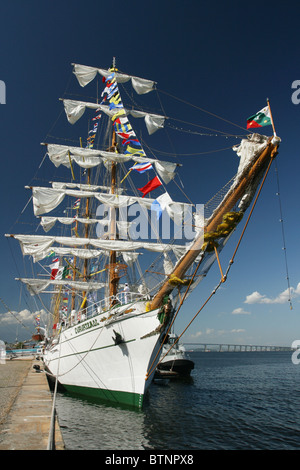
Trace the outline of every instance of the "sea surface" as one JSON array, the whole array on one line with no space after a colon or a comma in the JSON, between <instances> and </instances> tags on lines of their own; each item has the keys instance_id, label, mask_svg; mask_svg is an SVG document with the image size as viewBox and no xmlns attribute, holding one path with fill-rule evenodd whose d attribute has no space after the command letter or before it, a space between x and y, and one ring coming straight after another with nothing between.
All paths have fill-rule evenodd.
<instances>
[{"instance_id":1,"label":"sea surface","mask_svg":"<svg viewBox=\"0 0 300 470\"><path fill-rule=\"evenodd\" d=\"M64 393L58 393L56 400L56 408L62 433L67 450L212 450L300 450L300 365L292 364L292 352L193 352L188 354L195 364L190 380L175 380L162 384L152 384L145 399L144 410L136 411L94 403L85 399L73 397Z\"/></svg>"}]
</instances>

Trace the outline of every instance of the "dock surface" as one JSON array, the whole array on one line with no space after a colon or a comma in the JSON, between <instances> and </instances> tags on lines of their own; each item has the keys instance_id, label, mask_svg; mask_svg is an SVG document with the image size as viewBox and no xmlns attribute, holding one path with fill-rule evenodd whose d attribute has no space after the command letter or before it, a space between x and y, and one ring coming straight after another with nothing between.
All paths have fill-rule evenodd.
<instances>
[{"instance_id":1,"label":"dock surface","mask_svg":"<svg viewBox=\"0 0 300 470\"><path fill-rule=\"evenodd\" d=\"M15 359L11 360L6 360L5 364L0 364L0 450L47 450L51 426L52 404L52 395L49 388L47 378L43 368L43 363L34 359ZM64 450L64 445L57 419L55 421L55 450ZM37 372L33 365L40 365L40 372Z\"/></svg>"}]
</instances>

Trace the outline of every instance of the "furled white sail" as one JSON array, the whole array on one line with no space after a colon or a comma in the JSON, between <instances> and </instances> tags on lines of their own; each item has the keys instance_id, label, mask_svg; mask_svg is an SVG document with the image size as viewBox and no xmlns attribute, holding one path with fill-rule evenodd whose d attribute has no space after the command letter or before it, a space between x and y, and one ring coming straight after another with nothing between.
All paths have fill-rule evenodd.
<instances>
[{"instance_id":1,"label":"furled white sail","mask_svg":"<svg viewBox=\"0 0 300 470\"><path fill-rule=\"evenodd\" d=\"M241 143L237 146L233 147L233 149L237 154L239 158L240 156L240 161L236 177L237 180L240 175L245 169L248 165L252 163L254 157L259 153L267 146L268 138L265 136L256 133L249 135L247 139L242 139Z\"/></svg>"},{"instance_id":2,"label":"furled white sail","mask_svg":"<svg viewBox=\"0 0 300 470\"><path fill-rule=\"evenodd\" d=\"M108 106L102 105L95 103L80 101L65 99L63 99L64 106L66 114L68 120L71 124L75 124L82 116L87 108L98 110L103 112L109 116L112 117L121 110L115 109L110 110ZM139 111L135 110L127 110L124 108L124 114L129 114L136 118L143 117L149 134L153 134L157 130L164 127L164 122L167 117L154 114Z\"/></svg>"},{"instance_id":3,"label":"furled white sail","mask_svg":"<svg viewBox=\"0 0 300 470\"><path fill-rule=\"evenodd\" d=\"M74 161L80 166L84 168L91 168L101 164L103 159L100 159L101 151L96 150L92 149L85 149L77 147L53 144L47 144L47 152L50 159L53 164L58 167L62 164L65 166L70 167L72 162Z\"/></svg>"},{"instance_id":4,"label":"furled white sail","mask_svg":"<svg viewBox=\"0 0 300 470\"><path fill-rule=\"evenodd\" d=\"M64 247L55 247L55 256L61 257L64 256L75 256L78 258L83 259L87 259L98 258L100 255L104 253L108 253L108 252L104 250L94 249L89 248L89 249L80 248Z\"/></svg>"},{"instance_id":5,"label":"furled white sail","mask_svg":"<svg viewBox=\"0 0 300 470\"><path fill-rule=\"evenodd\" d=\"M157 130L164 127L164 125L165 117L163 116L156 115L136 110L129 110L131 111L126 110L127 114L131 114L134 118L144 118L145 122L149 135L153 134Z\"/></svg>"},{"instance_id":6,"label":"furled white sail","mask_svg":"<svg viewBox=\"0 0 300 470\"><path fill-rule=\"evenodd\" d=\"M41 219L41 225L46 233L47 232L50 231L55 225L57 221L65 225L69 225L74 224L77 222L90 225L95 224L101 224L102 226L106 226L110 223L110 219L94 219L75 217L54 217L42 216ZM121 221L116 221L120 233L120 237L128 232L129 227L133 224L133 222Z\"/></svg>"},{"instance_id":7,"label":"furled white sail","mask_svg":"<svg viewBox=\"0 0 300 470\"><path fill-rule=\"evenodd\" d=\"M164 182L166 184L167 184L172 180L174 179L175 175L175 170L177 166L177 163L159 161L155 161L155 167L157 172Z\"/></svg>"},{"instance_id":8,"label":"furled white sail","mask_svg":"<svg viewBox=\"0 0 300 470\"><path fill-rule=\"evenodd\" d=\"M117 154L119 153L90 149L83 149L78 147L54 144L47 144L47 151L50 159L55 166L59 167L61 164L69 168L74 160L80 167L87 168L91 168L101 164L102 161L113 161L118 163L123 162L123 163L131 160L137 163L148 163L146 162L154 163L155 169L166 185L175 177L175 171L178 164L173 162L161 161L153 158L143 157L137 155Z\"/></svg>"},{"instance_id":9,"label":"furled white sail","mask_svg":"<svg viewBox=\"0 0 300 470\"><path fill-rule=\"evenodd\" d=\"M267 147L269 138L259 134L253 133L255 134L248 135L246 139L243 139L239 145L233 147L233 149L237 154L240 159L238 170L227 192L227 196L234 191L240 182L243 175L247 174L247 172L264 149ZM239 210L245 211L249 204L260 180L259 178L256 178L251 181L250 180L246 191L238 205ZM212 219L219 208L219 206L217 206L208 220Z\"/></svg>"},{"instance_id":10,"label":"furled white sail","mask_svg":"<svg viewBox=\"0 0 300 470\"><path fill-rule=\"evenodd\" d=\"M31 255L34 261L38 261L49 255L55 243L73 248L75 247L90 246L107 251L115 251L126 252L138 249L144 249L157 253L179 249L184 250L185 246L178 245L128 240L109 240L85 238L52 236L46 235L42 236L38 235L23 235L17 234L12 236L19 241L23 255ZM7 235L5 236L9 237L12 235Z\"/></svg>"},{"instance_id":11,"label":"furled white sail","mask_svg":"<svg viewBox=\"0 0 300 470\"><path fill-rule=\"evenodd\" d=\"M47 152L52 163L57 167L61 164L65 166L70 167L71 162L73 161L80 166L84 168L91 168L95 166L99 165L105 160L116 161L120 161L121 155L114 152L105 151L71 146L63 145L51 144L47 144ZM122 155L122 161L126 162L130 160L132 156Z\"/></svg>"},{"instance_id":12,"label":"furled white sail","mask_svg":"<svg viewBox=\"0 0 300 470\"><path fill-rule=\"evenodd\" d=\"M73 72L77 78L80 86L84 87L94 79L98 73L106 78L110 76L112 72L108 70L78 64L74 64L74 70ZM152 91L154 87L155 82L150 80L132 76L123 73L115 72L115 78L118 83L124 83L131 80L132 85L137 94L144 94Z\"/></svg>"},{"instance_id":13,"label":"furled white sail","mask_svg":"<svg viewBox=\"0 0 300 470\"><path fill-rule=\"evenodd\" d=\"M101 203L116 208L127 207L133 204L137 203L146 209L151 210L152 203L156 200L149 198L145 198L134 196L100 193L93 191L83 191L64 188L60 189L37 187L25 187L32 189L34 214L37 216L50 212L60 204L66 196L71 196L78 198L94 197ZM183 215L185 206L191 206L188 204L171 201L166 208L169 215L174 221L178 220Z\"/></svg>"},{"instance_id":14,"label":"furled white sail","mask_svg":"<svg viewBox=\"0 0 300 470\"><path fill-rule=\"evenodd\" d=\"M87 108L104 111L102 112L112 117L115 113L115 111L110 111L108 106L101 105L96 103L86 102L64 99L63 101L66 114L69 123L74 124L81 118Z\"/></svg>"},{"instance_id":15,"label":"furled white sail","mask_svg":"<svg viewBox=\"0 0 300 470\"><path fill-rule=\"evenodd\" d=\"M56 280L35 279L21 278L16 279L23 282L26 286L31 295L36 295L40 293L52 285L57 286L68 286L75 290L83 291L94 291L105 287L105 284L97 282L73 281L68 279Z\"/></svg>"},{"instance_id":16,"label":"furled white sail","mask_svg":"<svg viewBox=\"0 0 300 470\"><path fill-rule=\"evenodd\" d=\"M118 207L127 206L138 203L144 207L150 209L154 199L112 194L100 193L93 191L84 191L69 189L60 189L37 187L31 187L33 196L34 215L41 215L49 212L56 208L63 200L65 196L72 196L76 198L91 197L95 197L100 202L112 207Z\"/></svg>"},{"instance_id":17,"label":"furled white sail","mask_svg":"<svg viewBox=\"0 0 300 470\"><path fill-rule=\"evenodd\" d=\"M52 187L55 189L64 189L68 188L73 189L77 189L85 191L85 190L90 191L94 191L105 190L110 191L111 188L108 186L85 184L76 183L62 182L52 182Z\"/></svg>"},{"instance_id":18,"label":"furled white sail","mask_svg":"<svg viewBox=\"0 0 300 470\"><path fill-rule=\"evenodd\" d=\"M76 223L76 221L85 224L94 224L99 222L99 220L95 219L91 219L75 217L47 217L43 216L45 217L41 217L41 224L45 232L47 232L52 229L57 221L61 223L66 225L70 225Z\"/></svg>"}]
</instances>

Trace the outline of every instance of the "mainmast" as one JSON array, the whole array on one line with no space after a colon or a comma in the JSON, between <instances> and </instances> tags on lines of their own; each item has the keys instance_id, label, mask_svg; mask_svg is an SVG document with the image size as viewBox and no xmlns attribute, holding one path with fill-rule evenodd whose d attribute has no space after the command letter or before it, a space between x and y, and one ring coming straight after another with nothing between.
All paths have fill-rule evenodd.
<instances>
[{"instance_id":1,"label":"mainmast","mask_svg":"<svg viewBox=\"0 0 300 470\"><path fill-rule=\"evenodd\" d=\"M109 260L109 297L117 295L118 279L115 272L116 258L116 251L110 251ZM110 239L116 239L116 209L112 206L111 214ZM111 168L111 194L115 194L116 180L116 164L113 160ZM113 129L110 151L116 151L117 146L116 137L115 131ZM83 277L84 281L87 281L88 275L88 261L86 258L84 261L84 268ZM89 198L87 198L86 205L86 210L85 217L89 219ZM87 223L85 226L85 238L88 238L89 232L89 226ZM113 57L113 62L110 71L115 72L115 57ZM90 184L90 169L88 169L87 176L87 184ZM82 307L86 302L86 291L83 294L83 302Z\"/></svg>"},{"instance_id":2,"label":"mainmast","mask_svg":"<svg viewBox=\"0 0 300 470\"><path fill-rule=\"evenodd\" d=\"M205 228L205 233L215 231L217 227L222 221L223 216L230 211L245 193L248 186L259 174L264 167L277 153L278 143L272 143L272 138L270 138L266 147L256 161L246 176L243 177L235 189L226 196L216 212ZM182 279L188 269L194 262L201 251L203 243L203 237L198 237L189 250L177 265L171 275ZM151 303L151 310L161 306L164 296L169 294L173 290L173 286L169 282L168 278L154 297Z\"/></svg>"},{"instance_id":3,"label":"mainmast","mask_svg":"<svg viewBox=\"0 0 300 470\"><path fill-rule=\"evenodd\" d=\"M109 297L117 295L118 281L118 274L116 271L116 252L112 250L110 252L108 270L109 268ZM111 206L110 213L110 239L112 240L116 239L116 208ZM116 164L113 160L111 168L111 194L115 194L116 182ZM112 139L112 143L111 150L116 148L116 140L115 131L113 131Z\"/></svg>"},{"instance_id":4,"label":"mainmast","mask_svg":"<svg viewBox=\"0 0 300 470\"><path fill-rule=\"evenodd\" d=\"M116 251L110 250L108 270L109 272L109 296L111 297L117 295L119 277L117 268L116 263ZM111 206L110 213L110 239L115 241L116 237L116 208ZM117 170L115 161L112 161L111 170L111 194L115 194L116 186L116 176ZM112 131L112 137L110 151L117 151L117 147L116 134L114 128ZM115 63L115 57L113 57L113 61L112 66L110 70L112 72L116 72Z\"/></svg>"}]
</instances>

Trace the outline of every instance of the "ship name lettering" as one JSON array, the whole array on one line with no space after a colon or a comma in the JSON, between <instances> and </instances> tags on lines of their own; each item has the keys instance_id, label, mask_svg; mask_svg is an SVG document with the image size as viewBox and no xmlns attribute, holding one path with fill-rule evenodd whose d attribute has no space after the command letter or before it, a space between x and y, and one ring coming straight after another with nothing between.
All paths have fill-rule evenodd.
<instances>
[{"instance_id":1,"label":"ship name lettering","mask_svg":"<svg viewBox=\"0 0 300 470\"><path fill-rule=\"evenodd\" d=\"M92 328L96 326L99 326L97 319L95 319L84 323L80 325L75 328L75 334L80 333L88 329Z\"/></svg>"}]
</instances>

